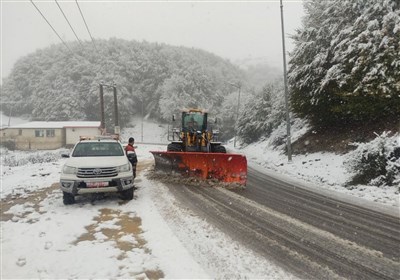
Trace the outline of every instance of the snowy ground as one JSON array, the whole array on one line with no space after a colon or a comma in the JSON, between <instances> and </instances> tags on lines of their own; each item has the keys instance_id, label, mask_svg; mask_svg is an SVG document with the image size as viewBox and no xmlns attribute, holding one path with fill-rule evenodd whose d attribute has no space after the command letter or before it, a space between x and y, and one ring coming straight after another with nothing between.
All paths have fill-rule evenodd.
<instances>
[{"instance_id":1,"label":"snowy ground","mask_svg":"<svg viewBox=\"0 0 400 280\"><path fill-rule=\"evenodd\" d=\"M164 278L252 278L289 279L294 277L280 268L242 246L179 204L161 183L148 180L145 175L146 168L151 168L151 155L148 150L165 150L165 145L138 144L137 153L144 170L140 171L136 184L139 188L135 193L135 199L124 204L115 197L93 202L83 199L68 207L63 205L61 192L56 185L64 160L59 157L61 150L38 152L7 152L2 149L1 174L1 198L2 202L1 233L1 278ZM398 207L399 199L395 188L378 188L363 186L350 190L341 186L349 176L343 168L343 157L328 153L294 156L292 163L287 163L286 156L270 149L268 143L259 143L237 151L247 155L250 165L303 182L310 182L315 187ZM154 124L147 124L147 138L143 141L164 142L165 128ZM132 136L140 140L139 124L124 134L125 138ZM235 150L229 143L228 148Z\"/></svg>"},{"instance_id":2,"label":"snowy ground","mask_svg":"<svg viewBox=\"0 0 400 280\"><path fill-rule=\"evenodd\" d=\"M165 277L166 278L254 278L293 279L294 277L280 268L255 254L216 229L187 209L182 207L161 183L150 181L145 177L145 171L141 171L137 181L138 190L133 201L122 203L119 199L111 197L91 203L90 200L78 200L77 204L68 207L63 205L61 192L57 187L49 188L58 178L64 159L59 159L50 162L30 163L20 151L5 156L10 165L21 164L21 166L3 166L1 194L2 201L16 201L11 208L2 215L1 264L1 278L125 278L132 277L140 279ZM151 155L148 150L163 150L166 146L140 145L137 150L139 160L145 166L151 167ZM36 152L37 157L48 152ZM53 153L60 154L61 150Z\"/></svg>"}]
</instances>

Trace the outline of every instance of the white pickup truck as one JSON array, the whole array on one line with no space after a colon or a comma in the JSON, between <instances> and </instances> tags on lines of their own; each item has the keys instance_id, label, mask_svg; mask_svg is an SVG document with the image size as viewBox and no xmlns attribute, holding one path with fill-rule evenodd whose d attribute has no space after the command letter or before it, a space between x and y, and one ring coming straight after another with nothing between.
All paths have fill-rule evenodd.
<instances>
[{"instance_id":1,"label":"white pickup truck","mask_svg":"<svg viewBox=\"0 0 400 280\"><path fill-rule=\"evenodd\" d=\"M94 193L119 192L123 200L129 200L133 199L134 191L134 181L132 167L126 155L123 147L119 141L110 139L98 139L96 140L80 140L74 147L69 155L63 155L63 157L68 157L62 169L60 180L60 186L63 193L63 201L65 205L71 204L75 203L75 196L78 195Z\"/></svg>"}]
</instances>

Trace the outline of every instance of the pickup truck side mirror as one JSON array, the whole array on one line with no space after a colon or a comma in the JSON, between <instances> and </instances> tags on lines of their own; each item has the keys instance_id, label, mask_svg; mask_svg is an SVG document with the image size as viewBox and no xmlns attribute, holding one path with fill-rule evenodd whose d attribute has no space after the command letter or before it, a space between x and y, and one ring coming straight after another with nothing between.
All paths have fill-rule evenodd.
<instances>
[{"instance_id":1,"label":"pickup truck side mirror","mask_svg":"<svg viewBox=\"0 0 400 280\"><path fill-rule=\"evenodd\" d=\"M60 155L62 156L60 157L65 158L69 158L70 157L69 154L64 153Z\"/></svg>"}]
</instances>

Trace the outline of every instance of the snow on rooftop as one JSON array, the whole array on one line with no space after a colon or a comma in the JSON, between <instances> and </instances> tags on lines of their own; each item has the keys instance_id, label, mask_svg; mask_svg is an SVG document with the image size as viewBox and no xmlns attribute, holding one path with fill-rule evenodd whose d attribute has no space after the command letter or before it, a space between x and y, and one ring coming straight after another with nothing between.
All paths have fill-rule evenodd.
<instances>
[{"instance_id":1,"label":"snow on rooftop","mask_svg":"<svg viewBox=\"0 0 400 280\"><path fill-rule=\"evenodd\" d=\"M101 122L99 121L65 121L61 122L53 121L36 121L32 122L29 122L8 127L11 128L55 128L74 127L100 127Z\"/></svg>"}]
</instances>

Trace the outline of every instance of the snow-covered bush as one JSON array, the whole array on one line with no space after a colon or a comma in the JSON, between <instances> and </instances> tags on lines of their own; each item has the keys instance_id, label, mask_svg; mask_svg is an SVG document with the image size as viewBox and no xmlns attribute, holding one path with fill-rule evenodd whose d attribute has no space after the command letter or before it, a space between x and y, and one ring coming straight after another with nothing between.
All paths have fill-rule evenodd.
<instances>
[{"instance_id":1,"label":"snow-covered bush","mask_svg":"<svg viewBox=\"0 0 400 280\"><path fill-rule=\"evenodd\" d=\"M355 174L348 183L348 185L366 184L367 185L381 186L385 185L394 186L400 186L400 138L399 133L391 137L389 132L384 132L383 134L377 137L373 141L366 143L357 143L357 149L349 153L346 160L344 162L346 169L350 172Z\"/></svg>"},{"instance_id":2,"label":"snow-covered bush","mask_svg":"<svg viewBox=\"0 0 400 280\"><path fill-rule=\"evenodd\" d=\"M19 166L23 166L28 164L32 164L50 162L57 162L60 158L60 151L56 150L57 151L37 151L33 152L29 151L23 151L11 152L5 149L1 149L2 155L2 165L12 167Z\"/></svg>"}]
</instances>

